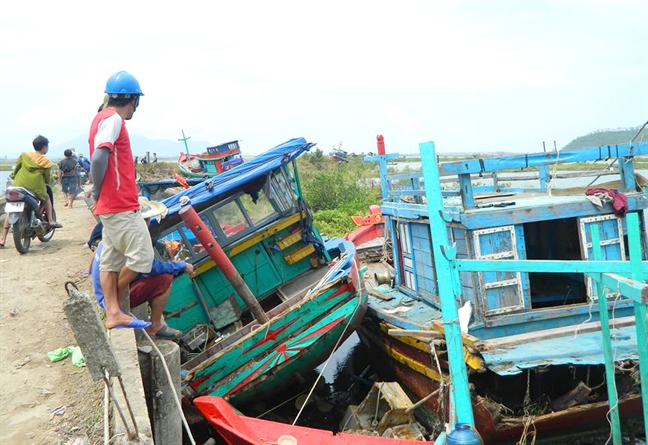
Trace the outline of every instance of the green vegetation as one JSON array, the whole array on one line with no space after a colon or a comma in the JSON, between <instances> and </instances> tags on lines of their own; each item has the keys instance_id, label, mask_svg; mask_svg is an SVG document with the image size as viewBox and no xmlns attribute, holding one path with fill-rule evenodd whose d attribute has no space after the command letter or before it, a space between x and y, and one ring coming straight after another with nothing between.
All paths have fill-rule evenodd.
<instances>
[{"instance_id":1,"label":"green vegetation","mask_svg":"<svg viewBox=\"0 0 648 445\"><path fill-rule=\"evenodd\" d=\"M379 174L377 164L363 162L364 155L349 154L349 163L339 163L325 154L318 148L311 153L307 153L298 159L301 184L305 199L310 205L313 211L316 225L322 233L328 236L341 236L357 228L350 218L353 215L368 215L368 205L381 203L380 185L377 181ZM639 127L626 129L597 131L576 139L562 149L570 149L621 143L627 143L637 134ZM583 163L557 166L558 170L600 170L616 166L611 159L592 163ZM441 162L449 162L464 158L477 158L483 156L479 154L467 154L461 157L454 155L445 155L440 157ZM635 158L635 169L648 169L648 155ZM391 166L388 170L389 174L402 174L418 171L411 168L397 169ZM398 158L404 162L421 162L417 157ZM636 140L643 141L645 136L641 133Z\"/></svg>"},{"instance_id":2,"label":"green vegetation","mask_svg":"<svg viewBox=\"0 0 648 445\"><path fill-rule=\"evenodd\" d=\"M320 231L330 237L337 236L342 236L356 228L350 217L354 215L367 215L369 205L380 203L380 186L374 182L379 175L377 165L372 163L365 163L360 156L350 155L348 163L339 163L327 156L318 148L312 153L308 153L297 159L303 193L313 212L316 225Z\"/></svg>"},{"instance_id":3,"label":"green vegetation","mask_svg":"<svg viewBox=\"0 0 648 445\"><path fill-rule=\"evenodd\" d=\"M165 179L173 178L175 173L181 173L176 162L159 162L155 163L138 164L136 169L140 176L142 181L155 181Z\"/></svg>"},{"instance_id":4,"label":"green vegetation","mask_svg":"<svg viewBox=\"0 0 648 445\"><path fill-rule=\"evenodd\" d=\"M565 146L562 150L569 149L573 149L597 146L620 144L627 144L636 136L641 127L634 127L618 129L598 130L583 136L578 137ZM644 130L643 134L641 134L635 139L640 141L645 140L646 135Z\"/></svg>"}]
</instances>

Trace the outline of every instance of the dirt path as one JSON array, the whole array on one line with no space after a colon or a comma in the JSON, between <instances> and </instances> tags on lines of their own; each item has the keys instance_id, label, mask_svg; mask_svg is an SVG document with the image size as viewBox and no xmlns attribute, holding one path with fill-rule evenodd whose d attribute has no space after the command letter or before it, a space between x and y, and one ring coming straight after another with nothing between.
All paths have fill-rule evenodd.
<instances>
[{"instance_id":1,"label":"dirt path","mask_svg":"<svg viewBox=\"0 0 648 445\"><path fill-rule=\"evenodd\" d=\"M78 198L73 209L64 208L62 195L58 189L55 193L55 207L64 229L58 229L49 244L34 240L27 255L19 255L15 248L10 234L5 247L0 252L0 444L97 444L102 442L102 385L93 382L87 369L73 367L70 358L52 364L46 356L47 351L77 344L65 316L62 304L67 297L64 288L65 281L76 281L80 289L90 291L91 279L80 279L80 273L90 261L91 253L85 244L95 222L82 199ZM61 406L66 407L62 415L51 415L52 411Z\"/></svg>"}]
</instances>

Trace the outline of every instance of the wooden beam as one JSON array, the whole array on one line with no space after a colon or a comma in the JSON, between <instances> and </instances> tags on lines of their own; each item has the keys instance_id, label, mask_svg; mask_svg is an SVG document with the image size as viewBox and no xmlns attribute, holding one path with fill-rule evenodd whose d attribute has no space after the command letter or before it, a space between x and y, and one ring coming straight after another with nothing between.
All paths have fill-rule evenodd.
<instances>
[{"instance_id":1,"label":"wooden beam","mask_svg":"<svg viewBox=\"0 0 648 445\"><path fill-rule=\"evenodd\" d=\"M490 260L492 261L460 259L456 263L460 271L485 272L524 272L555 273L559 271L569 271L575 273L593 273L616 274L625 274L630 276L631 272L631 265L629 261L613 260L595 261L591 260L587 261L567 260ZM648 261L641 261L641 269L644 274L648 274ZM633 280L620 277L623 282L629 282ZM635 287L642 287L640 284Z\"/></svg>"},{"instance_id":2,"label":"wooden beam","mask_svg":"<svg viewBox=\"0 0 648 445\"><path fill-rule=\"evenodd\" d=\"M388 334L393 337L404 337L411 336L424 339L445 339L444 334L435 330L420 330L398 329L389 329Z\"/></svg>"},{"instance_id":3,"label":"wooden beam","mask_svg":"<svg viewBox=\"0 0 648 445\"><path fill-rule=\"evenodd\" d=\"M531 343L537 341L568 336L573 335L577 329L579 333L597 332L601 330L601 323L598 321L577 325L571 325L563 327L531 332L487 340L482 341L482 350L485 350L508 347ZM611 320L610 324L612 328L618 328L630 326L634 326L635 322L634 316L628 316Z\"/></svg>"},{"instance_id":4,"label":"wooden beam","mask_svg":"<svg viewBox=\"0 0 648 445\"><path fill-rule=\"evenodd\" d=\"M526 155L516 155L505 157L490 158L486 157L482 159L473 159L450 162L444 162L439 165L439 171L441 176L454 174L483 173L505 169L510 170L566 163L580 162L610 157L630 157L648 153L648 141L637 144L620 144L566 150L559 152L537 153Z\"/></svg>"}]
</instances>

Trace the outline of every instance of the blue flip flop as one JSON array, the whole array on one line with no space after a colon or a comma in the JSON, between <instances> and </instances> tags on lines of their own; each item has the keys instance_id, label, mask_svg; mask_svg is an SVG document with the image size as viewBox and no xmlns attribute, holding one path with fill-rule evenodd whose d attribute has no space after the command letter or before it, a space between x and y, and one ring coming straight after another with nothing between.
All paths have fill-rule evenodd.
<instances>
[{"instance_id":1,"label":"blue flip flop","mask_svg":"<svg viewBox=\"0 0 648 445\"><path fill-rule=\"evenodd\" d=\"M143 329L147 328L151 326L151 322L140 320L135 317L132 317L132 321L130 323L123 325L119 325L112 328L113 329L121 329L126 328L139 329Z\"/></svg>"},{"instance_id":2,"label":"blue flip flop","mask_svg":"<svg viewBox=\"0 0 648 445\"><path fill-rule=\"evenodd\" d=\"M179 340L182 336L182 332L171 328L166 324L152 336L159 339L175 340Z\"/></svg>"}]
</instances>

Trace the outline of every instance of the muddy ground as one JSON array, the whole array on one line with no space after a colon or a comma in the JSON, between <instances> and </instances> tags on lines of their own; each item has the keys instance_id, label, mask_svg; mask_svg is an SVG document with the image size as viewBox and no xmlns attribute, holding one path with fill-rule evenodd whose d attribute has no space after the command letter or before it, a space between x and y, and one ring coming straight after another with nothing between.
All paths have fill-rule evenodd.
<instances>
[{"instance_id":1,"label":"muddy ground","mask_svg":"<svg viewBox=\"0 0 648 445\"><path fill-rule=\"evenodd\" d=\"M94 219L81 198L76 199L74 209L63 208L63 198L59 190L55 190L55 209L64 228L56 230L53 239L47 244L34 239L28 254L21 255L15 250L10 233L5 247L0 250L0 444L103 444L102 400L103 394L102 384L93 382L87 368L75 368L69 358L53 363L46 356L47 352L58 348L76 345L76 341L66 319L62 304L67 297L64 287L66 281L75 281L81 290L91 291L90 278L82 279L80 274L91 258L91 252L85 244L94 225Z\"/></svg>"}]
</instances>

